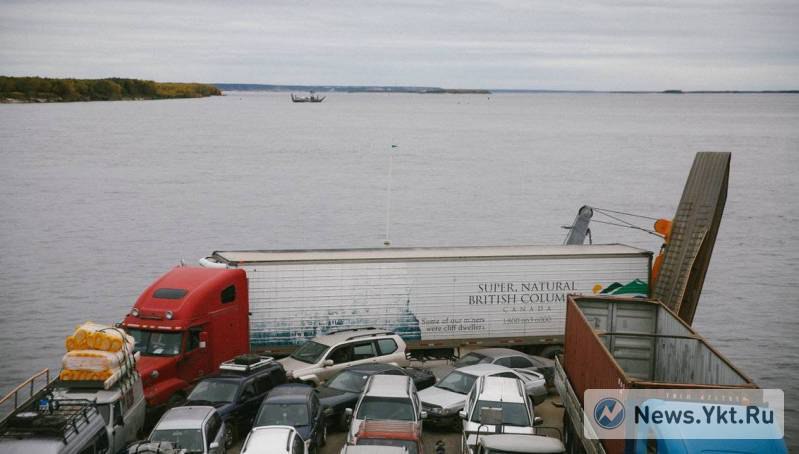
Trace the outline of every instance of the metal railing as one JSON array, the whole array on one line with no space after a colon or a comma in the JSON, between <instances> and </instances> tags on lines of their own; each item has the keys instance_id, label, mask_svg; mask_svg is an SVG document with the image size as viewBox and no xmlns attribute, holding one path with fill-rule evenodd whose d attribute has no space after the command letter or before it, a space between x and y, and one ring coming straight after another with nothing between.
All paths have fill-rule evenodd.
<instances>
[{"instance_id":1,"label":"metal railing","mask_svg":"<svg viewBox=\"0 0 799 454\"><path fill-rule=\"evenodd\" d=\"M9 414L11 414L19 408L20 404L26 403L37 393L49 385L51 382L49 369L45 368L32 376L20 384L7 394L0 400L0 420L4 420ZM14 405L10 412L7 412L2 410L13 397ZM36 383L43 375L44 377L45 383L37 388ZM25 390L29 392L20 403L20 392Z\"/></svg>"}]
</instances>

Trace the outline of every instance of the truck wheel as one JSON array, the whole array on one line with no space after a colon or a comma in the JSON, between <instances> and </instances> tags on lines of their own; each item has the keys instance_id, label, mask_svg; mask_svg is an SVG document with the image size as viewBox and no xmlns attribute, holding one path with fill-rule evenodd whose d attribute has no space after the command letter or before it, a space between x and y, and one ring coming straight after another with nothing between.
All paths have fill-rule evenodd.
<instances>
[{"instance_id":1,"label":"truck wheel","mask_svg":"<svg viewBox=\"0 0 799 454\"><path fill-rule=\"evenodd\" d=\"M538 355L546 358L553 359L558 355L563 354L563 347L558 345L550 346L545 348L540 351Z\"/></svg>"}]
</instances>

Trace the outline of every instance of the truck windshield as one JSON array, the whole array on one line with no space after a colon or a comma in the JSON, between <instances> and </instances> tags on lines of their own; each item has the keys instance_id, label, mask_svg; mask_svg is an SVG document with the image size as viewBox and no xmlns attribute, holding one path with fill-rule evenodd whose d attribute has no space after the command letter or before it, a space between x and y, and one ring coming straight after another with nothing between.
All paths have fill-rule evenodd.
<instances>
[{"instance_id":1,"label":"truck windshield","mask_svg":"<svg viewBox=\"0 0 799 454\"><path fill-rule=\"evenodd\" d=\"M415 416L413 407L410 399L377 397L365 396L358 407L356 418L363 420L369 419L372 420L388 420L415 421Z\"/></svg>"},{"instance_id":2,"label":"truck windshield","mask_svg":"<svg viewBox=\"0 0 799 454\"><path fill-rule=\"evenodd\" d=\"M359 373L345 370L337 375L327 383L327 387L346 392L357 393L361 393L369 376Z\"/></svg>"},{"instance_id":3,"label":"truck windshield","mask_svg":"<svg viewBox=\"0 0 799 454\"><path fill-rule=\"evenodd\" d=\"M476 353L469 353L458 360L454 365L455 368L459 368L474 365L483 362L490 362L490 359L484 355Z\"/></svg>"},{"instance_id":4,"label":"truck windshield","mask_svg":"<svg viewBox=\"0 0 799 454\"><path fill-rule=\"evenodd\" d=\"M200 453L204 452L202 432L198 429L164 429L153 431L150 437L150 442L157 442L162 441L172 443L176 448L185 449L187 453Z\"/></svg>"},{"instance_id":5,"label":"truck windshield","mask_svg":"<svg viewBox=\"0 0 799 454\"><path fill-rule=\"evenodd\" d=\"M491 401L487 401L479 400L475 406L471 419L472 422L480 423L480 409L485 408L500 408L502 411L502 424L506 425L527 427L531 426L526 405L522 403L515 403Z\"/></svg>"},{"instance_id":6,"label":"truck windshield","mask_svg":"<svg viewBox=\"0 0 799 454\"><path fill-rule=\"evenodd\" d=\"M238 383L230 381L210 380L205 380L200 382L188 396L188 401L195 404L200 401L213 403L224 402L233 402L238 388Z\"/></svg>"},{"instance_id":7,"label":"truck windshield","mask_svg":"<svg viewBox=\"0 0 799 454\"><path fill-rule=\"evenodd\" d=\"M143 356L174 356L180 353L182 336L181 332L169 332L147 331L136 329L127 329L127 331L135 340L135 350L140 352Z\"/></svg>"},{"instance_id":8,"label":"truck windshield","mask_svg":"<svg viewBox=\"0 0 799 454\"><path fill-rule=\"evenodd\" d=\"M309 425L309 420L307 406L304 402L299 404L267 404L262 407L257 418L255 426L280 425L295 426L304 426Z\"/></svg>"},{"instance_id":9,"label":"truck windshield","mask_svg":"<svg viewBox=\"0 0 799 454\"><path fill-rule=\"evenodd\" d=\"M317 363L324 353L328 350L329 346L312 341L308 341L291 354L291 358L304 362L312 364Z\"/></svg>"},{"instance_id":10,"label":"truck windshield","mask_svg":"<svg viewBox=\"0 0 799 454\"><path fill-rule=\"evenodd\" d=\"M435 387L461 394L467 394L471 389L477 377L457 371L453 371L441 380Z\"/></svg>"}]
</instances>

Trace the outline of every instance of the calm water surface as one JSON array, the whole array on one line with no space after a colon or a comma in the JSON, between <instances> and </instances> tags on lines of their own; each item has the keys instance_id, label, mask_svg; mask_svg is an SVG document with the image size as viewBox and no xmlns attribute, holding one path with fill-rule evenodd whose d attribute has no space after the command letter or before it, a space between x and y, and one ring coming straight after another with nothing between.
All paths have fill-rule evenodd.
<instances>
[{"instance_id":1,"label":"calm water surface","mask_svg":"<svg viewBox=\"0 0 799 454\"><path fill-rule=\"evenodd\" d=\"M16 105L0 105L0 334L0 393L42 368L58 369L65 336L86 319L109 323L121 320L138 295L153 279L184 259L190 263L216 249L380 247L384 238L388 155L393 152L393 188L390 237L395 246L559 244L577 209L584 204L658 217L672 217L696 151L732 151L733 161L727 205L694 326L760 386L785 389L788 410L786 428L796 438L799 413L792 409L799 392L796 375L799 370L799 285L794 275L799 267L799 95L679 95L546 94L485 96L333 94L322 104L292 104L287 94L230 94L224 97L194 100ZM594 242L621 242L657 251L659 240L641 232L594 224Z\"/></svg>"}]
</instances>

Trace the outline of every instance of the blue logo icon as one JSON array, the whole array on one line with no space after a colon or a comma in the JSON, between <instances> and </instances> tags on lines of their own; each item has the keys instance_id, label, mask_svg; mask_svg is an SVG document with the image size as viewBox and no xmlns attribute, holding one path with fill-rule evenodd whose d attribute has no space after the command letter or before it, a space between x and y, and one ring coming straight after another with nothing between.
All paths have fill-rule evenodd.
<instances>
[{"instance_id":1,"label":"blue logo icon","mask_svg":"<svg viewBox=\"0 0 799 454\"><path fill-rule=\"evenodd\" d=\"M594 419L601 428L611 430L609 429L614 429L621 425L625 416L625 409L623 404L617 399L608 397L600 400L596 405L594 409Z\"/></svg>"}]
</instances>

